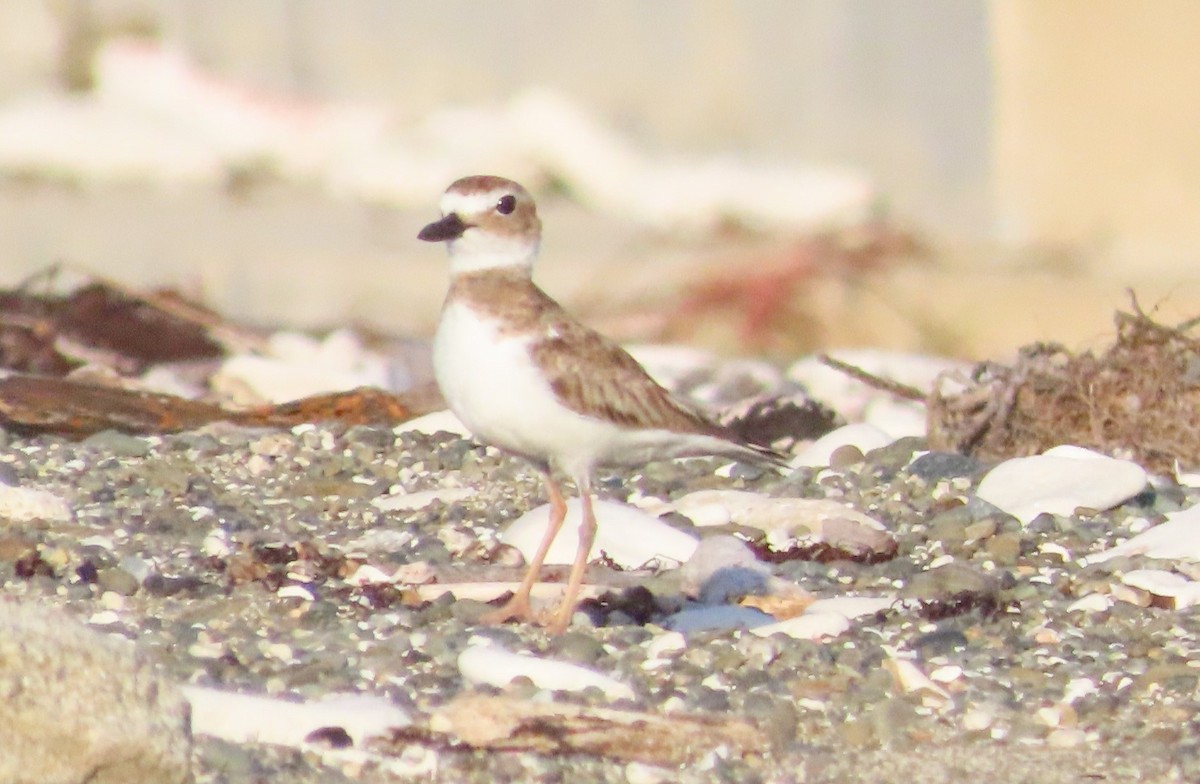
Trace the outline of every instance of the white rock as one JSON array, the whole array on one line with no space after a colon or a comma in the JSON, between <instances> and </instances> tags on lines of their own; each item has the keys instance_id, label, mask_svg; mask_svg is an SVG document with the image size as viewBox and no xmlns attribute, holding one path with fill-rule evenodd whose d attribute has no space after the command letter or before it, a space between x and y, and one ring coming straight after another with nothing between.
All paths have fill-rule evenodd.
<instances>
[{"instance_id":1,"label":"white rock","mask_svg":"<svg viewBox=\"0 0 1200 784\"><path fill-rule=\"evenodd\" d=\"M855 446L863 453L891 444L896 438L872 424L862 423L854 423L831 431L800 451L789 463L795 467L817 467L828 466L832 455L836 450L844 446Z\"/></svg>"},{"instance_id":2,"label":"white rock","mask_svg":"<svg viewBox=\"0 0 1200 784\"><path fill-rule=\"evenodd\" d=\"M0 521L14 523L23 523L38 520L50 522L70 522L75 514L66 500L48 491L36 488L23 487L0 484Z\"/></svg>"},{"instance_id":3,"label":"white rock","mask_svg":"<svg viewBox=\"0 0 1200 784\"><path fill-rule=\"evenodd\" d=\"M226 557L232 554L233 548L229 540L228 532L223 528L212 528L201 542L201 550L206 556L213 557Z\"/></svg>"},{"instance_id":4,"label":"white rock","mask_svg":"<svg viewBox=\"0 0 1200 784\"><path fill-rule=\"evenodd\" d=\"M1027 523L1043 513L1071 516L1078 506L1104 510L1117 506L1142 491L1148 481L1145 470L1131 461L1115 459L1090 450L1071 446L1059 446L1037 456L1010 459L993 468L981 481L976 496Z\"/></svg>"},{"instance_id":5,"label":"white rock","mask_svg":"<svg viewBox=\"0 0 1200 784\"><path fill-rule=\"evenodd\" d=\"M594 509L599 529L588 560L596 559L603 553L621 567L627 569L641 568L653 563L677 565L689 560L698 545L697 539L634 507L607 500L596 500ZM531 510L508 525L499 537L502 542L519 549L527 562L531 561L545 532L549 518L549 504ZM568 509L566 519L545 560L545 564L569 564L573 562L578 545L578 530L581 518L581 506L577 497L567 501Z\"/></svg>"},{"instance_id":6,"label":"white rock","mask_svg":"<svg viewBox=\"0 0 1200 784\"><path fill-rule=\"evenodd\" d=\"M782 633L795 639L816 640L839 636L850 628L850 620L844 616L834 613L820 613L810 614L806 612L798 616L777 622L754 627L750 630L758 636L767 637L777 633Z\"/></svg>"},{"instance_id":7,"label":"white rock","mask_svg":"<svg viewBox=\"0 0 1200 784\"><path fill-rule=\"evenodd\" d=\"M653 637L646 645L646 658L663 658L665 654L678 652L686 649L687 643L683 635L677 632L664 632Z\"/></svg>"},{"instance_id":8,"label":"white rock","mask_svg":"<svg viewBox=\"0 0 1200 784\"><path fill-rule=\"evenodd\" d=\"M689 518L698 527L721 525L732 523L787 536L819 535L825 522L835 519L849 520L877 531L887 531L884 524L844 503L831 499L777 498L746 491L730 490L700 490L686 495L663 507Z\"/></svg>"},{"instance_id":9,"label":"white rock","mask_svg":"<svg viewBox=\"0 0 1200 784\"><path fill-rule=\"evenodd\" d=\"M1160 569L1138 569L1124 574L1121 579L1125 585L1145 591L1154 596L1171 599L1174 609L1183 609L1200 602L1200 582L1191 580L1180 574Z\"/></svg>"},{"instance_id":10,"label":"white rock","mask_svg":"<svg viewBox=\"0 0 1200 784\"><path fill-rule=\"evenodd\" d=\"M182 691L192 707L192 727L195 734L215 737L234 743L257 742L294 747L305 745L307 736L320 729L335 727L343 729L360 748L368 737L385 735L389 729L407 726L412 722L408 714L385 699L365 694L335 694L316 701L301 702L195 686L185 686Z\"/></svg>"},{"instance_id":11,"label":"white rock","mask_svg":"<svg viewBox=\"0 0 1200 784\"><path fill-rule=\"evenodd\" d=\"M436 501L440 501L446 504L452 504L470 497L473 491L468 488L435 488L430 490L408 493L400 492L378 497L371 501L372 506L381 511L410 511L423 508Z\"/></svg>"},{"instance_id":12,"label":"white rock","mask_svg":"<svg viewBox=\"0 0 1200 784\"><path fill-rule=\"evenodd\" d=\"M990 728L995 722L995 714L993 710L985 708L970 708L963 715L961 722L962 728L969 732L981 732Z\"/></svg>"},{"instance_id":13,"label":"white rock","mask_svg":"<svg viewBox=\"0 0 1200 784\"><path fill-rule=\"evenodd\" d=\"M1112 597L1101 593L1092 593L1078 599L1067 607L1067 612L1104 612L1111 608L1114 603Z\"/></svg>"},{"instance_id":14,"label":"white rock","mask_svg":"<svg viewBox=\"0 0 1200 784\"><path fill-rule=\"evenodd\" d=\"M1117 556L1144 555L1151 558L1174 559L1200 562L1200 504L1186 509L1165 514L1166 522L1153 527L1108 550L1084 558L1087 564L1102 562Z\"/></svg>"},{"instance_id":15,"label":"white rock","mask_svg":"<svg viewBox=\"0 0 1200 784\"><path fill-rule=\"evenodd\" d=\"M392 430L398 436L406 432L412 432L431 435L441 432L456 434L465 437L470 437L471 433L456 415L448 410L434 412L403 422Z\"/></svg>"},{"instance_id":16,"label":"white rock","mask_svg":"<svg viewBox=\"0 0 1200 784\"><path fill-rule=\"evenodd\" d=\"M345 579L348 584L360 587L365 585L389 583L393 581L393 576L386 573L377 567L370 564L362 564L355 570L356 571Z\"/></svg>"},{"instance_id":17,"label":"white rock","mask_svg":"<svg viewBox=\"0 0 1200 784\"><path fill-rule=\"evenodd\" d=\"M1092 679L1083 677L1079 677L1069 681L1064 691L1063 702L1067 704L1072 704L1082 698L1095 693L1099 690L1097 683Z\"/></svg>"},{"instance_id":18,"label":"white rock","mask_svg":"<svg viewBox=\"0 0 1200 784\"><path fill-rule=\"evenodd\" d=\"M883 668L890 672L898 688L905 694L915 694L921 698L923 704L932 707L942 707L952 702L949 693L941 686L925 675L917 665L909 659L889 656L882 663Z\"/></svg>"},{"instance_id":19,"label":"white rock","mask_svg":"<svg viewBox=\"0 0 1200 784\"><path fill-rule=\"evenodd\" d=\"M464 678L474 684L483 684L502 688L518 677L526 677L539 688L557 691L582 691L588 688L598 688L611 699L633 699L634 693L628 686L608 676L576 664L511 652L487 641L476 640L459 655L458 666Z\"/></svg>"},{"instance_id":20,"label":"white rock","mask_svg":"<svg viewBox=\"0 0 1200 784\"><path fill-rule=\"evenodd\" d=\"M290 598L299 599L309 602L315 601L316 597L312 591L303 585L295 584L292 584L281 587L276 593L277 597L286 599Z\"/></svg>"},{"instance_id":21,"label":"white rock","mask_svg":"<svg viewBox=\"0 0 1200 784\"><path fill-rule=\"evenodd\" d=\"M930 680L940 684L946 684L951 683L962 678L964 674L964 670L959 665L944 665L935 669L929 673Z\"/></svg>"}]
</instances>

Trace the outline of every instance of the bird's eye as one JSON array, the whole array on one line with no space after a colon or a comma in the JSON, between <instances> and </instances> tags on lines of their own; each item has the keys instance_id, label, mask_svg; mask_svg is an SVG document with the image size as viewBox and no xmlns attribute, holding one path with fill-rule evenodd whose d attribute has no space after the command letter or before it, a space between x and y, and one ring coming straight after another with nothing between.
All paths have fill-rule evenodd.
<instances>
[{"instance_id":1,"label":"bird's eye","mask_svg":"<svg viewBox=\"0 0 1200 784\"><path fill-rule=\"evenodd\" d=\"M510 214L515 210L516 204L516 200L514 196L510 194L501 197L494 208L501 214L506 215Z\"/></svg>"}]
</instances>

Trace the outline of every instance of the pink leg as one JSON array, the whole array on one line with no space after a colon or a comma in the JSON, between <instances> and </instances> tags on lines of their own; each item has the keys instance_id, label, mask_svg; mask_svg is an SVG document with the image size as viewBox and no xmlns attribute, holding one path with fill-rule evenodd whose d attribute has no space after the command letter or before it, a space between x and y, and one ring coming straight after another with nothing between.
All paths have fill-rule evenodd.
<instances>
[{"instance_id":1,"label":"pink leg","mask_svg":"<svg viewBox=\"0 0 1200 784\"><path fill-rule=\"evenodd\" d=\"M561 492L548 471L543 476L551 509L546 531L518 589L503 606L492 612L487 613L481 620L485 623L503 623L510 620L534 621L535 617L530 604L530 594L532 587L538 578L545 558L565 519L567 508Z\"/></svg>"},{"instance_id":2,"label":"pink leg","mask_svg":"<svg viewBox=\"0 0 1200 784\"><path fill-rule=\"evenodd\" d=\"M589 555L593 546L597 529L590 486L590 477L585 474L576 478L582 509L582 519L579 531L579 543L575 559L570 573L567 587L561 605L546 629L553 634L563 633L569 625L585 573Z\"/></svg>"}]
</instances>

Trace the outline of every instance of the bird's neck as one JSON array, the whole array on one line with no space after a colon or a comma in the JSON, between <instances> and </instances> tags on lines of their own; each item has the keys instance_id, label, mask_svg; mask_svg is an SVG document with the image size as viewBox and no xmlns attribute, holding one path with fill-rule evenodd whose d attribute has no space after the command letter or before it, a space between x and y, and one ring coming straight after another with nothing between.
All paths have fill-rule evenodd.
<instances>
[{"instance_id":1,"label":"bird's neck","mask_svg":"<svg viewBox=\"0 0 1200 784\"><path fill-rule=\"evenodd\" d=\"M510 273L523 271L525 278L531 277L533 264L539 247L536 242L493 239L485 243L468 243L463 239L450 243L449 250L452 275L466 274L491 270L503 270Z\"/></svg>"}]
</instances>

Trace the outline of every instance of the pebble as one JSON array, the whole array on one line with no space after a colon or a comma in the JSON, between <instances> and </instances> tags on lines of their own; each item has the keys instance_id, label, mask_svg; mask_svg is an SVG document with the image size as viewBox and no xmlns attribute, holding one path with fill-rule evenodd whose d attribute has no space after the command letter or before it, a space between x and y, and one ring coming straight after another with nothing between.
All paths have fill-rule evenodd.
<instances>
[{"instance_id":1,"label":"pebble","mask_svg":"<svg viewBox=\"0 0 1200 784\"><path fill-rule=\"evenodd\" d=\"M1144 489L1148 480L1146 471L1131 461L1115 459L1094 451L1072 446L1058 446L1036 456L1010 459L999 464L983 477L976 492L976 496L1027 524L1043 513L1070 516L1080 507L1107 510L1132 498Z\"/></svg>"},{"instance_id":2,"label":"pebble","mask_svg":"<svg viewBox=\"0 0 1200 784\"><path fill-rule=\"evenodd\" d=\"M140 458L150 454L151 448L146 439L112 430L104 430L90 436L82 441L81 445L105 454L125 458Z\"/></svg>"}]
</instances>

